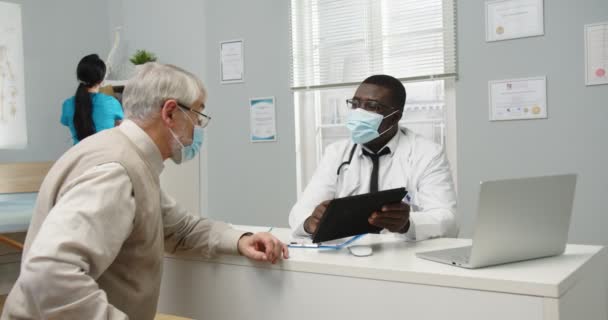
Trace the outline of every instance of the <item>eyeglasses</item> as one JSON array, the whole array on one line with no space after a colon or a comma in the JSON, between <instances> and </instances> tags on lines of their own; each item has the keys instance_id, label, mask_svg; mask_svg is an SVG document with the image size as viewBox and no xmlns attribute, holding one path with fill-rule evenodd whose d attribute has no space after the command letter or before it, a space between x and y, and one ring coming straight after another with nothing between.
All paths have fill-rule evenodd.
<instances>
[{"instance_id":1,"label":"eyeglasses","mask_svg":"<svg viewBox=\"0 0 608 320\"><path fill-rule=\"evenodd\" d=\"M196 111L189 107L185 106L178 102L177 105L182 108L188 110L197 114L198 125L203 128L205 128L209 123L211 119L211 117L202 113L198 111ZM205 108L204 103L202 109L204 109Z\"/></svg>"},{"instance_id":2,"label":"eyeglasses","mask_svg":"<svg viewBox=\"0 0 608 320\"><path fill-rule=\"evenodd\" d=\"M388 111L395 110L395 108L390 107L383 104L377 101L373 100L365 100L363 101L359 99L353 98L355 99L347 99L346 102L348 107L352 109L356 109L360 108L369 111L377 113L384 111Z\"/></svg>"}]
</instances>

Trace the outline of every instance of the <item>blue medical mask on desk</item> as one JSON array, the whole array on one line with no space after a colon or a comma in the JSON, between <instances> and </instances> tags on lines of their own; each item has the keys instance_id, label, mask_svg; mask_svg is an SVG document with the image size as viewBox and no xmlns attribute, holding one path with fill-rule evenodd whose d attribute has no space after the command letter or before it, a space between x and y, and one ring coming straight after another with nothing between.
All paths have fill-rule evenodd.
<instances>
[{"instance_id":1,"label":"blue medical mask on desk","mask_svg":"<svg viewBox=\"0 0 608 320\"><path fill-rule=\"evenodd\" d=\"M382 115L359 108L349 112L346 127L351 131L351 136L353 143L362 144L372 141L390 130L392 126L381 133L377 131L383 119L387 118L400 111L396 110L390 114L384 117Z\"/></svg>"}]
</instances>

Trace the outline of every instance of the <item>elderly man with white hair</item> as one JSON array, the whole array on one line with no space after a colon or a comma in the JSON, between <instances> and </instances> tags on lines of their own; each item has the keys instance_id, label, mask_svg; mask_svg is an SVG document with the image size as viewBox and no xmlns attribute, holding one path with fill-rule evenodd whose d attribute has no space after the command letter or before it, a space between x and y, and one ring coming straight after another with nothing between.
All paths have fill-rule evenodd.
<instances>
[{"instance_id":1,"label":"elderly man with white hair","mask_svg":"<svg viewBox=\"0 0 608 320\"><path fill-rule=\"evenodd\" d=\"M123 97L126 120L118 127L100 132L85 139L65 153L53 166L41 186L25 245L20 275L7 300L1 319L153 319L156 312L162 272L163 252L187 252L209 256L219 253L240 254L252 259L274 263L288 254L286 246L268 233L251 234L232 229L229 225L190 215L160 188L159 180L164 160L171 158L178 164L195 157L202 145L203 130L210 118L204 114L206 93L200 80L190 73L170 65L147 63L126 85Z\"/></svg>"}]
</instances>

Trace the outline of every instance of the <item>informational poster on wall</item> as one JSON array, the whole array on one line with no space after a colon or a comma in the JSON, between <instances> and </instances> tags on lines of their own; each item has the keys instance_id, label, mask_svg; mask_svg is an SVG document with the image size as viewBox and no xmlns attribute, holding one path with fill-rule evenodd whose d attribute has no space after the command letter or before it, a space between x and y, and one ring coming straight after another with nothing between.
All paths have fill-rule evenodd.
<instances>
[{"instance_id":1,"label":"informational poster on wall","mask_svg":"<svg viewBox=\"0 0 608 320\"><path fill-rule=\"evenodd\" d=\"M543 0L491 0L485 2L486 16L486 42L519 38L543 35L544 29Z\"/></svg>"},{"instance_id":2,"label":"informational poster on wall","mask_svg":"<svg viewBox=\"0 0 608 320\"><path fill-rule=\"evenodd\" d=\"M276 141L277 137L276 126L275 101L275 97L264 97L260 98L250 98L250 140L253 142L263 142Z\"/></svg>"},{"instance_id":3,"label":"informational poster on wall","mask_svg":"<svg viewBox=\"0 0 608 320\"><path fill-rule=\"evenodd\" d=\"M490 121L507 120L536 119L547 118L546 79L546 77L536 77L515 79L499 80L489 82L489 89Z\"/></svg>"},{"instance_id":4,"label":"informational poster on wall","mask_svg":"<svg viewBox=\"0 0 608 320\"><path fill-rule=\"evenodd\" d=\"M591 85L608 84L608 22L585 25L585 56L586 78L586 85Z\"/></svg>"},{"instance_id":5,"label":"informational poster on wall","mask_svg":"<svg viewBox=\"0 0 608 320\"><path fill-rule=\"evenodd\" d=\"M238 83L244 82L244 68L243 45L243 40L232 40L230 41L224 41L220 43L220 58L221 84Z\"/></svg>"},{"instance_id":6,"label":"informational poster on wall","mask_svg":"<svg viewBox=\"0 0 608 320\"><path fill-rule=\"evenodd\" d=\"M22 149L26 147L27 143L27 133L25 104L24 63L22 33L21 8L19 4L3 2L0 2L0 149Z\"/></svg>"}]
</instances>

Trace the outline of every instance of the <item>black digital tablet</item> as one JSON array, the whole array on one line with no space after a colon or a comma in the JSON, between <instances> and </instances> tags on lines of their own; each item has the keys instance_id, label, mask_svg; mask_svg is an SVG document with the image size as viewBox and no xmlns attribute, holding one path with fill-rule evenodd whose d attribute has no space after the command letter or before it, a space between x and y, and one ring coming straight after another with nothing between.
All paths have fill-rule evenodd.
<instances>
[{"instance_id":1,"label":"black digital tablet","mask_svg":"<svg viewBox=\"0 0 608 320\"><path fill-rule=\"evenodd\" d=\"M401 202L405 197L407 193L406 188L395 188L397 189L384 190L379 192L363 194L341 198L333 199L329 204L315 232L312 237L314 243L322 242L360 234L371 233L379 233L382 228L369 224L368 219L373 212L381 210L382 206L388 204Z\"/></svg>"}]
</instances>

